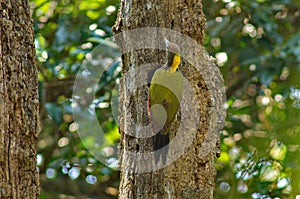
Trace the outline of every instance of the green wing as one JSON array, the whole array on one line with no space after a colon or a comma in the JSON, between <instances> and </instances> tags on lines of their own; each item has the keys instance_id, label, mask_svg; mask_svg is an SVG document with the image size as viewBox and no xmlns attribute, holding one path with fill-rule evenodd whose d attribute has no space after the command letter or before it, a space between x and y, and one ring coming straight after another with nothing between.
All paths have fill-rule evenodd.
<instances>
[{"instance_id":1,"label":"green wing","mask_svg":"<svg viewBox=\"0 0 300 199\"><path fill-rule=\"evenodd\" d=\"M180 103L182 96L184 80L182 73L177 71L173 72L166 70L162 69L158 69L154 74L151 82L149 94L150 96L151 118L160 126L163 127L172 123L180 105ZM158 105L160 106L153 106Z\"/></svg>"}]
</instances>

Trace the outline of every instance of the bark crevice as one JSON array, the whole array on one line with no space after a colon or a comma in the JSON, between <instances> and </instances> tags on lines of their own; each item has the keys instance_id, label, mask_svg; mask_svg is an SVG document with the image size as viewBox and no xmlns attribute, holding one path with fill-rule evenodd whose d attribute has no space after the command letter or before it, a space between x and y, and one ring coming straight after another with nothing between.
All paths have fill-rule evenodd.
<instances>
[{"instance_id":1,"label":"bark crevice","mask_svg":"<svg viewBox=\"0 0 300 199\"><path fill-rule=\"evenodd\" d=\"M184 57L183 64L180 69L186 79L186 85L190 86L190 92L186 92L181 103L182 112L191 114L181 114L172 126L170 137L175 139L173 147L169 148L168 156L172 159L177 150L184 150L184 154L167 166L161 169L138 173L134 173L138 170L135 158L144 157L139 155L131 156L127 147L135 143L139 145L137 153L148 153L151 148L152 139L142 139L127 135L138 135L142 133L138 129L131 128L130 118L133 116L135 122L146 126L149 122L147 112L147 100L142 93L148 93L148 89L143 87L131 96L131 82L127 78L132 79L136 82L143 82L145 78L144 71L149 72L151 68L142 68L145 64L154 63L164 64L166 58L165 52L161 49L139 49L122 54L123 68L123 77L120 82L119 119L121 137L120 144L120 165L121 171L120 198L124 199L131 198L201 198L206 199L213 198L214 184L216 172L214 165L218 136L218 132L222 129L225 115L223 107L225 93L222 87L223 80L213 59L209 57L203 47L205 24L205 18L202 9L201 1L179 0L140 0L132 2L128 0L122 0L116 25L112 28L115 34L122 33L126 34L126 40L119 46L134 46L136 41L127 32L131 30L144 27L155 27L171 29L190 37L196 43L185 41L183 37L175 41L182 49ZM157 31L156 36L139 39L140 45L150 42L154 42L158 48L162 41L152 39L159 38L163 41L164 32ZM189 121L179 131L181 120ZM145 168L154 163L144 160ZM182 147L185 142L191 142L190 146L186 148ZM176 39L176 35L165 34L172 39ZM195 122L194 112L200 119ZM194 49L195 43L201 47ZM189 60L196 60L192 64ZM129 4L131 8L126 8Z\"/></svg>"},{"instance_id":2,"label":"bark crevice","mask_svg":"<svg viewBox=\"0 0 300 199\"><path fill-rule=\"evenodd\" d=\"M0 151L0 198L6 199L13 198L25 198L27 199L38 198L39 192L39 182L38 173L36 165L36 151L35 146L38 134L38 113L39 109L38 104L38 91L37 73L34 44L34 34L32 21L30 17L29 1L17 1L7 0L0 3L0 69Z\"/></svg>"}]
</instances>

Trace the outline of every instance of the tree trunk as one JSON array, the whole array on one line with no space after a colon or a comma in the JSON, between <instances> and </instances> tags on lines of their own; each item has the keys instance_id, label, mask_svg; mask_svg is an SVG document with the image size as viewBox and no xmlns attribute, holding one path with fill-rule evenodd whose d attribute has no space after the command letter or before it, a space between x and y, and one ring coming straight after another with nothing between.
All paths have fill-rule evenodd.
<instances>
[{"instance_id":1,"label":"tree trunk","mask_svg":"<svg viewBox=\"0 0 300 199\"><path fill-rule=\"evenodd\" d=\"M1 27L0 36L0 198L3 199L13 198L17 199L26 198L31 199L38 198L39 192L39 181L36 160L36 151L35 146L38 136L38 106L39 104L37 88L37 70L35 62L34 35L32 22L30 18L30 10L28 1L0 0L0 29Z\"/></svg>"},{"instance_id":2,"label":"tree trunk","mask_svg":"<svg viewBox=\"0 0 300 199\"><path fill-rule=\"evenodd\" d=\"M121 171L120 198L189 198L206 199L213 198L214 182L216 171L214 165L214 158L217 152L218 133L222 129L225 115L222 104L225 96L222 77L213 59L209 57L203 48L203 44L205 28L205 19L202 9L201 1L195 0L138 0L134 1L122 0L117 21L113 29L115 33L115 39L122 52L123 66L122 70L123 74L120 84L119 107L119 126L121 135L120 146L120 167ZM162 65L166 60L163 41L164 37L180 46L183 60L180 69L185 78L185 88L178 116L171 128L170 136L171 140L167 154L168 158L166 166L163 162L155 163L153 157L152 135L153 127L147 113L147 76L152 69L158 65Z\"/></svg>"}]
</instances>

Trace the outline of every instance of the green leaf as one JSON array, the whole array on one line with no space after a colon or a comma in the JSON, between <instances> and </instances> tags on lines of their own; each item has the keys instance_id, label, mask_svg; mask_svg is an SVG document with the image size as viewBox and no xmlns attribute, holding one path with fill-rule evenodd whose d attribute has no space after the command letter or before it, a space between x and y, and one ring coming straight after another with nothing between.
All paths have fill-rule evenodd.
<instances>
[{"instance_id":1,"label":"green leaf","mask_svg":"<svg viewBox=\"0 0 300 199\"><path fill-rule=\"evenodd\" d=\"M60 107L55 103L50 103L50 102L45 104L45 108L47 112L50 116L55 122L55 123L60 124L62 121L62 111Z\"/></svg>"}]
</instances>

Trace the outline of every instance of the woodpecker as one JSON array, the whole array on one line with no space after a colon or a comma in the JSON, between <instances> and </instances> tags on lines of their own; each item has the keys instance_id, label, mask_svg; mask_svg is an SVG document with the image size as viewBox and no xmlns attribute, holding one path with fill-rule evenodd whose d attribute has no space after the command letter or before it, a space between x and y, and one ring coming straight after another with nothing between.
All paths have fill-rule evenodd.
<instances>
[{"instance_id":1,"label":"woodpecker","mask_svg":"<svg viewBox=\"0 0 300 199\"><path fill-rule=\"evenodd\" d=\"M153 148L155 156L155 161L157 164L161 155L163 163L165 163L168 150L168 145L170 140L169 135L170 128L174 120L180 106L180 102L182 97L184 81L184 78L182 74L178 69L181 61L180 52L180 47L176 43L172 43L165 39L167 60L164 65L155 70L154 74L150 72L150 80L148 79L150 83L149 93L148 100L148 111L151 121L158 125L161 130L153 136ZM166 146L167 150L163 150L160 152L156 151Z\"/></svg>"}]
</instances>

